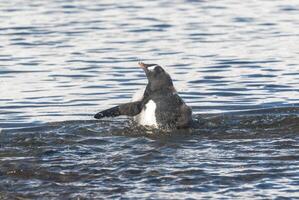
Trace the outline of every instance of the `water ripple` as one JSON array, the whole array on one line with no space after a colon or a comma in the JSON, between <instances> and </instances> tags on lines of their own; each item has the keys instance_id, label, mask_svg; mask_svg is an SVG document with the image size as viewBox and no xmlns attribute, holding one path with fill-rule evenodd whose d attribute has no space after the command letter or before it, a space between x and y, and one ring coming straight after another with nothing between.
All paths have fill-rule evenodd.
<instances>
[{"instance_id":1,"label":"water ripple","mask_svg":"<svg viewBox=\"0 0 299 200\"><path fill-rule=\"evenodd\" d=\"M206 199L240 198L250 199L296 198L298 189L298 91L299 78L298 67L298 3L281 1L234 1L179 0L175 3L168 0L158 1L126 1L117 3L105 0L99 3L94 1L13 1L3 0L0 4L0 130L0 199L37 199L41 198L68 199L120 198L139 199ZM179 93L191 107L198 127L188 131L161 132L136 127L126 118L98 121L90 120L95 112L130 100L133 93L146 85L147 81L143 72L137 65L138 61L161 64L169 72Z\"/></svg>"}]
</instances>

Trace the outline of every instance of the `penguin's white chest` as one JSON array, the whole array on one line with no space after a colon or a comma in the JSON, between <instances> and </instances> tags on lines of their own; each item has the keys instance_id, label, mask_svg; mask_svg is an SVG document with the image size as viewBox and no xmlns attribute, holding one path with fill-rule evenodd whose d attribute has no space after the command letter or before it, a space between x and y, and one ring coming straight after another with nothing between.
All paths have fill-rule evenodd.
<instances>
[{"instance_id":1,"label":"penguin's white chest","mask_svg":"<svg viewBox=\"0 0 299 200\"><path fill-rule=\"evenodd\" d=\"M144 107L141 112L141 113L134 117L134 120L141 125L146 126L151 126L158 127L156 119L155 110L156 112L156 105L154 101L152 100L150 100Z\"/></svg>"}]
</instances>

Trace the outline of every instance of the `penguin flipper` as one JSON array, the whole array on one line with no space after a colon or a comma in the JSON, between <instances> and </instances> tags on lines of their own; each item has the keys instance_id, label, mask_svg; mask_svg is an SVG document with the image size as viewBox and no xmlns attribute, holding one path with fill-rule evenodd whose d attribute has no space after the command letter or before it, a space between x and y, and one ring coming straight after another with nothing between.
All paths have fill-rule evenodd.
<instances>
[{"instance_id":1,"label":"penguin flipper","mask_svg":"<svg viewBox=\"0 0 299 200\"><path fill-rule=\"evenodd\" d=\"M99 119L106 117L115 117L120 115L119 108L119 106L115 106L115 107L110 108L97 113L97 114L94 115L94 118Z\"/></svg>"},{"instance_id":2,"label":"penguin flipper","mask_svg":"<svg viewBox=\"0 0 299 200\"><path fill-rule=\"evenodd\" d=\"M94 114L94 118L99 119L106 117L116 117L121 115L134 116L140 113L142 109L142 102L140 101L135 101L137 102L133 102L122 104L118 106L113 107L100 112L95 115Z\"/></svg>"}]
</instances>

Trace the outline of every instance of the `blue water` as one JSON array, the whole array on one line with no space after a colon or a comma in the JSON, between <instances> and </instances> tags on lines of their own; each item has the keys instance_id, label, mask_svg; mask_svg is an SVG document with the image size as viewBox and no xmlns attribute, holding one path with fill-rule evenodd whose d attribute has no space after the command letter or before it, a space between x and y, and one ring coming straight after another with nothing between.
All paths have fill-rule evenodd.
<instances>
[{"instance_id":1,"label":"blue water","mask_svg":"<svg viewBox=\"0 0 299 200\"><path fill-rule=\"evenodd\" d=\"M152 1L77 1L55 0L51 1L1 0L0 5L0 199L152 199L268 199L299 198L299 88L299 45L299 1L239 1L233 0L211 1L170 0ZM172 77L177 90L186 103L192 107L197 127L190 130L170 131L148 130L134 125L129 118L123 117L113 119L93 120L93 115L101 110L130 101L132 94L147 84L145 74L137 65L138 61L161 64Z\"/></svg>"}]
</instances>

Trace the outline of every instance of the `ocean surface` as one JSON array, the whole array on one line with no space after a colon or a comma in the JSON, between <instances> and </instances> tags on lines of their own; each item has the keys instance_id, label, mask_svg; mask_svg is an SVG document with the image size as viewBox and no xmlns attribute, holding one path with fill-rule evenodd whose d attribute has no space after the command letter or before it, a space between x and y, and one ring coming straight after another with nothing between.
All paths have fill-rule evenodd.
<instances>
[{"instance_id":1,"label":"ocean surface","mask_svg":"<svg viewBox=\"0 0 299 200\"><path fill-rule=\"evenodd\" d=\"M299 4L298 0L258 0L248 1L226 0L183 0L131 1L54 0L50 1L36 0L0 0L0 199L189 199L299 199ZM175 87L186 103L192 107L196 127L188 130L150 130L134 125L130 118L123 117L94 120L93 115L99 111L129 101L134 93L148 83L144 73L137 65L138 61L161 64L173 78Z\"/></svg>"}]
</instances>

